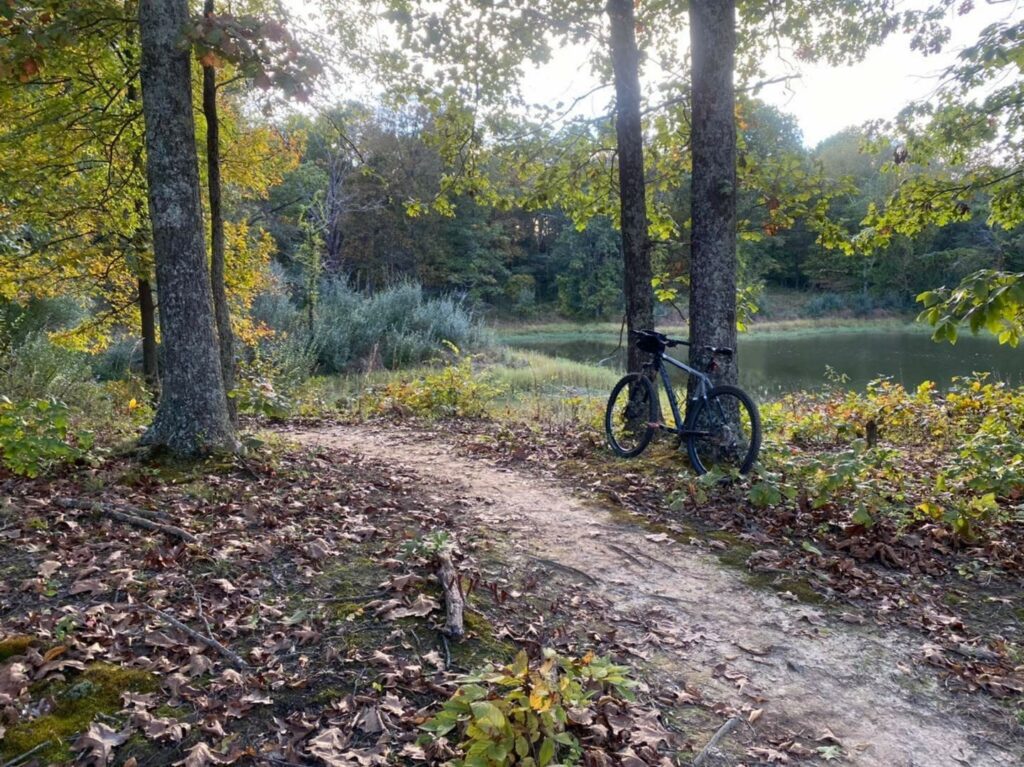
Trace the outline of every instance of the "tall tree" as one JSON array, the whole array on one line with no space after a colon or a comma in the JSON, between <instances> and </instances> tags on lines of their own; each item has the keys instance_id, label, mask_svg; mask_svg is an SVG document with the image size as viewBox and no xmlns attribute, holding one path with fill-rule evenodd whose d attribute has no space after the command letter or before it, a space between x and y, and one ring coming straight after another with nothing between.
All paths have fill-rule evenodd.
<instances>
[{"instance_id":1,"label":"tall tree","mask_svg":"<svg viewBox=\"0 0 1024 767\"><path fill-rule=\"evenodd\" d=\"M215 57L209 54L202 59L203 80L202 101L206 125L206 153L211 240L211 262L210 271L215 320L217 326L219 355L225 394L235 389L235 365L234 338L225 280L225 232L222 193L219 123L217 100L217 77L214 63ZM209 22L214 14L214 0L204 0L204 16ZM233 421L237 418L233 400L229 397L227 401L228 411Z\"/></svg>"},{"instance_id":2,"label":"tall tree","mask_svg":"<svg viewBox=\"0 0 1024 767\"><path fill-rule=\"evenodd\" d=\"M154 420L144 437L145 443L187 455L209 450L235 450L237 445L229 414L220 365L203 228L193 114L189 46L183 44L189 13L187 0L141 0L139 18L142 52L141 75L149 189L149 204L160 299L160 323L164 348L162 394Z\"/></svg>"},{"instance_id":3,"label":"tall tree","mask_svg":"<svg viewBox=\"0 0 1024 767\"><path fill-rule=\"evenodd\" d=\"M737 329L736 296L737 257L736 252L736 210L737 192L734 70L736 46L735 0L690 0L691 63L692 155L690 300L689 307L691 365L707 370L712 359L707 346L736 348ZM733 356L716 358L715 382L736 383L738 371L737 358Z\"/></svg>"},{"instance_id":4,"label":"tall tree","mask_svg":"<svg viewBox=\"0 0 1024 767\"><path fill-rule=\"evenodd\" d=\"M616 97L615 120L618 161L620 223L624 264L624 293L626 301L626 325L630 332L654 327L652 275L644 157L644 140L641 109L640 54L636 38L636 23L633 0L609 0L607 10L610 23L610 47ZM631 342L628 346L628 370L639 370L645 356Z\"/></svg>"}]
</instances>

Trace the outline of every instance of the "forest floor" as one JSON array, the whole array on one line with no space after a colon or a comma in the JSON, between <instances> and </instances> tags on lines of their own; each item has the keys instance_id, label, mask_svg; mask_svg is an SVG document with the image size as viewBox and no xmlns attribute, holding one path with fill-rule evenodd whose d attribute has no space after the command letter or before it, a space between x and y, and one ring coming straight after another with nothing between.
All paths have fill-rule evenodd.
<instances>
[{"instance_id":1,"label":"forest floor","mask_svg":"<svg viewBox=\"0 0 1024 767\"><path fill-rule=\"evenodd\" d=\"M291 435L326 455L340 451L411 473L416 484L445 508L457 508L481 539L493 541L492 574L554 601L575 600L589 632L614 637L615 646L626 651L658 688L675 689L680 700L704 704L683 709L683 728L706 732L712 712L739 712L749 724L726 749L733 755L721 763L782 763L806 758L837 759L867 767L994 767L1024 764L1024 736L1010 709L985 695L963 693L919 661L924 642L918 633L873 620L872 614L847 605L837 609L784 591L756 587L717 555L721 540L673 535L625 512L626 505L609 501L608 494L558 475L557 462L505 460L478 436L448 429L408 428L384 422L300 431Z\"/></svg>"},{"instance_id":2,"label":"forest floor","mask_svg":"<svg viewBox=\"0 0 1024 767\"><path fill-rule=\"evenodd\" d=\"M852 568L866 603L829 592L823 600L802 576L826 559L799 548L791 559L782 539L756 550L729 530L738 511L722 509L714 530L698 529L657 496L636 467L657 465L657 450L628 471L582 439L492 421L410 422L380 420L346 424L325 421L277 427L246 458L183 464L134 453L112 455L34 479L0 477L0 765L11 767L61 763L147 767L239 764L359 767L442 762L453 755L449 745L420 742L421 728L457 688L459 677L486 662L509 663L521 647L537 657L543 647L575 659L595 652L631 666L641 683L635 703L595 698L592 722L576 726L585 767L688 766L726 722L737 723L704 767L834 763L885 767L1003 767L1024 761L1024 733L1018 720L1019 674L1006 660L1020 643L987 641L1009 623L1020 593L958 591L957 606L936 604L925 580ZM448 642L439 632L445 609L429 547L440 536L453 543L468 599L465 640ZM984 642L957 610L975 603L995 610ZM771 581L756 581L753 565L771 566ZM894 541L886 556L899 558L905 547Z\"/></svg>"}]
</instances>

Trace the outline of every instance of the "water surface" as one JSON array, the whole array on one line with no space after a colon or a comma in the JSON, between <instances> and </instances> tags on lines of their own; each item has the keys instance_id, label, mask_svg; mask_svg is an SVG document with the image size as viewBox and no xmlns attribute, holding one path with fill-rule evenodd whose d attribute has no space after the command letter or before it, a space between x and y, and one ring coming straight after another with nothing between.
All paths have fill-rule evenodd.
<instances>
[{"instance_id":1,"label":"water surface","mask_svg":"<svg viewBox=\"0 0 1024 767\"><path fill-rule=\"evenodd\" d=\"M1024 384L1024 347L1009 348L988 337L961 336L956 345L934 343L927 332L917 328L873 330L819 330L812 333L787 332L742 336L738 344L742 386L763 396L799 389L819 388L829 382L829 369L847 379L844 385L859 389L875 378L887 376L909 388L929 379L946 388L954 376L965 376L977 372L990 372L994 377L1018 385ZM625 356L616 339L600 334L575 336L538 334L534 336L512 336L506 341L509 345L588 363L599 363L623 369ZM686 362L686 350L679 347L679 358Z\"/></svg>"}]
</instances>

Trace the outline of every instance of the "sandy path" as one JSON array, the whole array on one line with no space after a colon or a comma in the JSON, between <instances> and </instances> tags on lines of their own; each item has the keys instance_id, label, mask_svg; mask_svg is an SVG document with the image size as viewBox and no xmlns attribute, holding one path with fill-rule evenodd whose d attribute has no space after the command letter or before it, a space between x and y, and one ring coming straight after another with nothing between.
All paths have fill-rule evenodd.
<instances>
[{"instance_id":1,"label":"sandy path","mask_svg":"<svg viewBox=\"0 0 1024 767\"><path fill-rule=\"evenodd\" d=\"M611 601L622 614L649 611L677 626L686 639L675 647L659 647L650 662L663 673L692 683L738 705L753 699L710 670L725 663L729 676L742 675L750 680L744 691L764 697L761 725L784 724L812 736L802 741L813 745L814 736L830 731L843 743L848 763L868 767L1019 767L1024 764L1024 744L990 702L978 696L955 696L941 689L931 674L914 670L912 658L923 638L906 633L844 623L815 608L790 602L749 586L710 555L674 541L651 540L649 530L620 521L600 505L580 499L556 479L500 467L483 458L459 456L441 437L393 427L345 426L288 435L328 451L340 450L413 470L434 495L467 497L478 502L473 512L486 525L504 533L508 543L503 555L513 561L536 555L586 573L595 581L586 586ZM619 632L643 631L625 621Z\"/></svg>"}]
</instances>

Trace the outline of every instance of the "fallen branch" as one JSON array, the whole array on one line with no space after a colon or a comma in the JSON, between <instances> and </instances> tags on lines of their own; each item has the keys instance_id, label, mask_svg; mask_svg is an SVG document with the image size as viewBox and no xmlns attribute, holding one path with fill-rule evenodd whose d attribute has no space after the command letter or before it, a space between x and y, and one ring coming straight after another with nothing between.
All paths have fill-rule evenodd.
<instances>
[{"instance_id":1,"label":"fallen branch","mask_svg":"<svg viewBox=\"0 0 1024 767\"><path fill-rule=\"evenodd\" d=\"M181 631L193 639L216 651L231 662L236 668L248 668L249 664L242 658L211 636L205 635L193 629L172 616L158 609L143 603L139 603L142 608L160 618L169 625Z\"/></svg>"},{"instance_id":2,"label":"fallen branch","mask_svg":"<svg viewBox=\"0 0 1024 767\"><path fill-rule=\"evenodd\" d=\"M49 746L53 742L50 740L46 740L27 751L0 765L0 767L14 767L28 759L31 756Z\"/></svg>"},{"instance_id":3,"label":"fallen branch","mask_svg":"<svg viewBox=\"0 0 1024 767\"><path fill-rule=\"evenodd\" d=\"M701 767L704 763L712 751L715 750L719 742L725 737L743 721L741 716L733 716L722 725L693 761L693 767Z\"/></svg>"},{"instance_id":4,"label":"fallen branch","mask_svg":"<svg viewBox=\"0 0 1024 767\"><path fill-rule=\"evenodd\" d=\"M442 633L455 640L461 639L465 633L463 616L465 605L460 579L451 557L450 551L442 550L437 555L438 570L437 575L445 595L446 621Z\"/></svg>"},{"instance_id":5,"label":"fallen branch","mask_svg":"<svg viewBox=\"0 0 1024 767\"><path fill-rule=\"evenodd\" d=\"M91 511L127 524L176 537L190 543L195 543L199 540L187 531L179 527L155 521L140 516L138 512L146 513L140 509L133 509L133 513L123 512L101 503L65 498L60 498L53 501L59 506L66 508ZM155 516L153 512L148 513Z\"/></svg>"}]
</instances>

